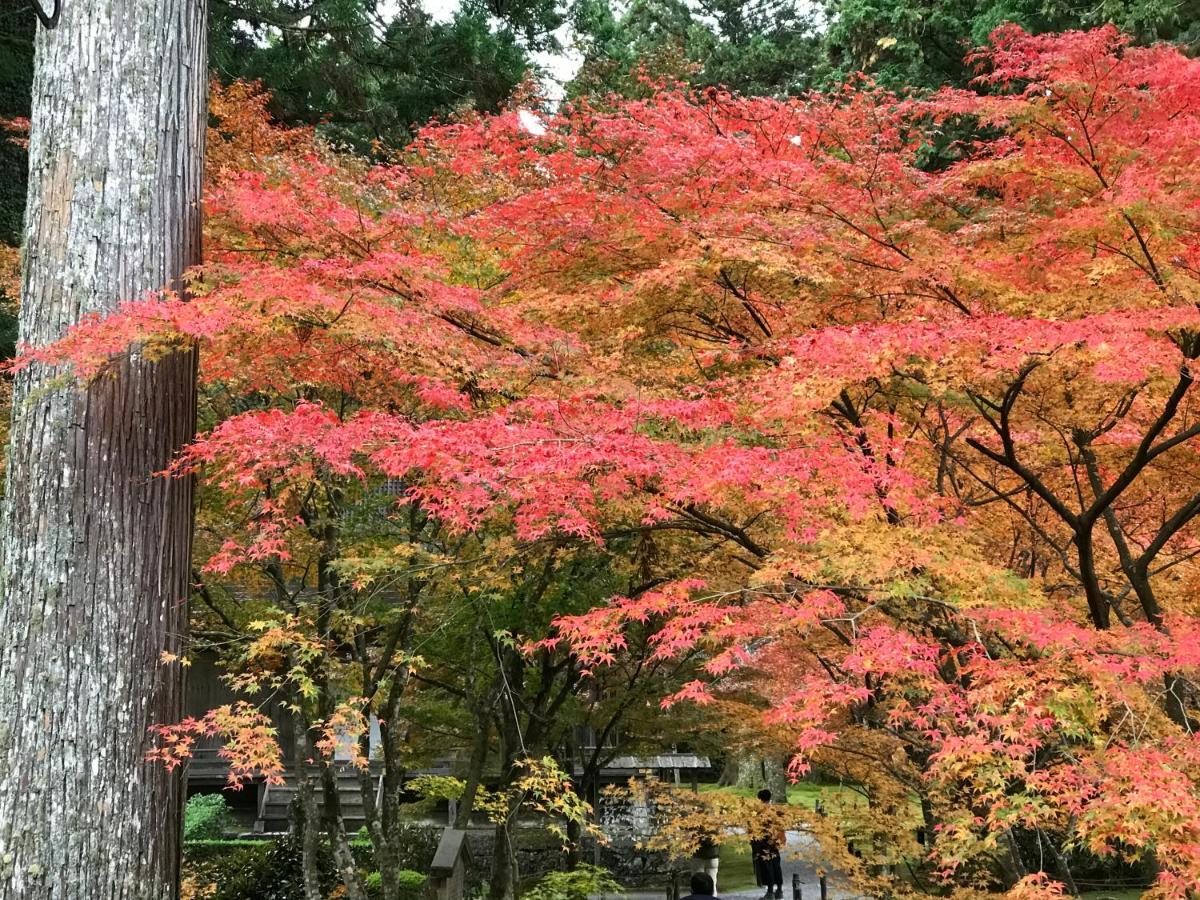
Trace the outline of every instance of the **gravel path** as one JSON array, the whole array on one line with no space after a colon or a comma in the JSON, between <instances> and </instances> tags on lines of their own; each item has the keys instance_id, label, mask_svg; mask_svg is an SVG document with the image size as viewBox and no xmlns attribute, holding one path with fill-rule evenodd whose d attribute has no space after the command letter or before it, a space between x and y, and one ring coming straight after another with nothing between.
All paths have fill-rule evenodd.
<instances>
[{"instance_id":1,"label":"gravel path","mask_svg":"<svg viewBox=\"0 0 1200 900\"><path fill-rule=\"evenodd\" d=\"M789 830L787 845L783 853L784 889L783 900L793 900L793 875L799 875L799 885L802 900L821 900L819 878L814 865L805 858L805 851L812 846L812 838L804 833ZM718 900L763 900L764 888L755 888L733 891L721 891L720 876L718 871ZM847 900L855 896L839 888L837 879L831 875L828 879L827 892L828 900ZM626 900L664 900L666 894L665 887L662 891L652 892L644 890L632 891L624 896Z\"/></svg>"}]
</instances>

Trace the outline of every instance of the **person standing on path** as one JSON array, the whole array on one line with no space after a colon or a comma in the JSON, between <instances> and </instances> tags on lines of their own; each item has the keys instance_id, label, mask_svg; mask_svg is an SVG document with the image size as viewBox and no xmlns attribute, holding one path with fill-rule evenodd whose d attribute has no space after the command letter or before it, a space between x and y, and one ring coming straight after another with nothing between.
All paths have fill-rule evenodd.
<instances>
[{"instance_id":1,"label":"person standing on path","mask_svg":"<svg viewBox=\"0 0 1200 900\"><path fill-rule=\"evenodd\" d=\"M751 838L751 851L757 885L765 888L764 900L778 899L783 897L783 880L781 850L786 845L786 832L770 829L769 823L764 823L765 830ZM765 804L770 804L773 796L769 790L763 789L756 796Z\"/></svg>"}]
</instances>

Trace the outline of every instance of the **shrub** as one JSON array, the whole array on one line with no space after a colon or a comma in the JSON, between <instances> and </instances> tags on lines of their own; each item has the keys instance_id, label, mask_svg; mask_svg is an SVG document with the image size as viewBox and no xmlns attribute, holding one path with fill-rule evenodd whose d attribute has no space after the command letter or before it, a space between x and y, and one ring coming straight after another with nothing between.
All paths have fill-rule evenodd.
<instances>
[{"instance_id":1,"label":"shrub","mask_svg":"<svg viewBox=\"0 0 1200 900\"><path fill-rule=\"evenodd\" d=\"M304 900L302 854L300 843L295 837L289 836L271 841L241 840L194 841L183 844L184 874L199 889L211 888L208 893L199 894L217 900ZM324 849L318 862L325 891L333 889L336 880L330 854Z\"/></svg>"},{"instance_id":2,"label":"shrub","mask_svg":"<svg viewBox=\"0 0 1200 900\"><path fill-rule=\"evenodd\" d=\"M401 823L394 828L393 837L397 865L403 870L426 871L431 865L443 830L440 826L412 823ZM351 841L350 846L358 865L369 871L375 869L373 849L366 827L362 826Z\"/></svg>"},{"instance_id":3,"label":"shrub","mask_svg":"<svg viewBox=\"0 0 1200 900\"><path fill-rule=\"evenodd\" d=\"M414 777L405 785L408 790L419 795L424 798L438 800L448 800L461 798L465 790L465 782L454 777L425 774Z\"/></svg>"},{"instance_id":4,"label":"shrub","mask_svg":"<svg viewBox=\"0 0 1200 900\"><path fill-rule=\"evenodd\" d=\"M182 851L184 864L196 866L219 860L228 854L243 851L253 854L264 854L269 851L272 841L263 839L220 839L216 840L184 840Z\"/></svg>"},{"instance_id":5,"label":"shrub","mask_svg":"<svg viewBox=\"0 0 1200 900\"><path fill-rule=\"evenodd\" d=\"M418 872L410 870L401 870L397 873L401 892L401 897L405 900L416 900L422 896L422 890L426 881L426 876ZM368 873L365 880L365 885L368 897L372 900L382 897L382 876L379 871Z\"/></svg>"},{"instance_id":6,"label":"shrub","mask_svg":"<svg viewBox=\"0 0 1200 900\"><path fill-rule=\"evenodd\" d=\"M192 885L195 897L209 897L237 873L249 867L258 865L271 849L271 843L267 841L235 840L204 840L185 842L183 846L183 879Z\"/></svg>"},{"instance_id":7,"label":"shrub","mask_svg":"<svg viewBox=\"0 0 1200 900\"><path fill-rule=\"evenodd\" d=\"M622 888L614 879L607 869L584 864L571 871L547 873L533 889L522 894L523 900L586 900L591 895L599 894L610 895L619 895L624 893Z\"/></svg>"},{"instance_id":8,"label":"shrub","mask_svg":"<svg viewBox=\"0 0 1200 900\"><path fill-rule=\"evenodd\" d=\"M222 900L304 900L302 850L299 838L289 835L275 840L202 840L185 842L183 849L183 875L188 881L194 896ZM440 829L414 826L400 829L398 850L403 868L399 874L405 900L419 900L427 877L413 869L429 867ZM375 866L371 844L359 838L351 841L350 846L360 870L368 871L367 888L369 898L381 897L379 873L372 871ZM327 893L334 890L339 883L328 846L323 844L318 862L323 888Z\"/></svg>"},{"instance_id":9,"label":"shrub","mask_svg":"<svg viewBox=\"0 0 1200 900\"><path fill-rule=\"evenodd\" d=\"M301 843L293 835L266 843L267 851L243 859L240 865L226 867L217 881L218 887L213 900L304 900L304 885ZM327 892L334 887L333 865L325 851L319 861L323 889Z\"/></svg>"},{"instance_id":10,"label":"shrub","mask_svg":"<svg viewBox=\"0 0 1200 900\"><path fill-rule=\"evenodd\" d=\"M431 865L443 831L440 827L411 823L405 823L397 827L393 833L398 865L404 870L427 871Z\"/></svg>"},{"instance_id":11,"label":"shrub","mask_svg":"<svg viewBox=\"0 0 1200 900\"><path fill-rule=\"evenodd\" d=\"M184 841L211 840L221 839L233 824L230 808L223 794L196 794L187 801L184 814Z\"/></svg>"},{"instance_id":12,"label":"shrub","mask_svg":"<svg viewBox=\"0 0 1200 900\"><path fill-rule=\"evenodd\" d=\"M410 870L401 870L399 873L399 881L402 889L416 893L423 887L426 881L426 876L418 872Z\"/></svg>"}]
</instances>

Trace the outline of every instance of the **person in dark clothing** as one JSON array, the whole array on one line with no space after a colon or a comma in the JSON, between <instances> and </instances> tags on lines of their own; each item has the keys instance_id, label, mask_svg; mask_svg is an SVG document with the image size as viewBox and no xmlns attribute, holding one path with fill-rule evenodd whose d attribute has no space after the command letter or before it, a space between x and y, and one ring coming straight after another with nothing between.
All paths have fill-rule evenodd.
<instances>
[{"instance_id":1,"label":"person in dark clothing","mask_svg":"<svg viewBox=\"0 0 1200 900\"><path fill-rule=\"evenodd\" d=\"M764 900L783 897L783 880L781 850L786 843L786 833L765 833L751 838L751 850L757 885L766 888ZM767 804L771 803L772 793L765 789L758 792L758 799Z\"/></svg>"},{"instance_id":2,"label":"person in dark clothing","mask_svg":"<svg viewBox=\"0 0 1200 900\"><path fill-rule=\"evenodd\" d=\"M691 893L681 900L715 900L714 895L714 884L712 879L706 872L696 872L691 875L690 884Z\"/></svg>"}]
</instances>

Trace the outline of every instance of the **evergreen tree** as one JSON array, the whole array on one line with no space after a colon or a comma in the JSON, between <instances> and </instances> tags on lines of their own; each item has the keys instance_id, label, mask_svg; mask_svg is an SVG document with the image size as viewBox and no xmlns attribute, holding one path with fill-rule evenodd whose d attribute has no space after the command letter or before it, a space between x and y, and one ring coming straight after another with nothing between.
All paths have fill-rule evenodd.
<instances>
[{"instance_id":1,"label":"evergreen tree","mask_svg":"<svg viewBox=\"0 0 1200 900\"><path fill-rule=\"evenodd\" d=\"M864 71L890 87L935 87L946 84L964 85L974 73L962 62L965 51L984 44L993 29L1007 22L1018 24L1033 33L1088 28L1111 22L1143 44L1163 39L1194 45L1200 38L1200 3L1195 0L1100 0L1089 5L1063 0L828 0L824 10L828 25L823 38L824 82L837 81L857 71Z\"/></svg>"},{"instance_id":2,"label":"evergreen tree","mask_svg":"<svg viewBox=\"0 0 1200 900\"><path fill-rule=\"evenodd\" d=\"M685 79L701 85L721 85L750 96L793 93L809 85L818 66L819 43L816 22L806 4L792 0L698 0L635 0L622 10L608 0L577 0L571 14L585 57L581 72L569 88L568 94L616 92L626 94L638 92L638 81L631 74L639 65L651 75Z\"/></svg>"},{"instance_id":3,"label":"evergreen tree","mask_svg":"<svg viewBox=\"0 0 1200 900\"><path fill-rule=\"evenodd\" d=\"M30 112L30 98L33 67L33 37L36 18L24 0L0 0L0 120L27 119ZM14 245L19 242L27 181L28 158L24 148L20 143L10 140L8 132L0 131L0 243Z\"/></svg>"},{"instance_id":4,"label":"evergreen tree","mask_svg":"<svg viewBox=\"0 0 1200 900\"><path fill-rule=\"evenodd\" d=\"M464 107L493 112L511 93L530 67L529 50L556 48L553 33L561 21L552 0L518 2L467 0L449 22L437 22L414 0L408 0L396 10L385 11L373 0L214 0L210 25L214 71L222 80L247 79L261 81L274 97L273 114L284 123L319 125L329 136L364 149L376 140L395 147L410 139L413 125Z\"/></svg>"},{"instance_id":5,"label":"evergreen tree","mask_svg":"<svg viewBox=\"0 0 1200 900\"><path fill-rule=\"evenodd\" d=\"M892 88L934 88L946 84L965 85L974 74L963 60L970 48L983 45L994 28L1011 21L1034 33L1086 28L1112 22L1143 44L1163 39L1195 46L1200 40L1200 0L1104 0L1087 6L1064 0L823 0L819 5L795 0L613 0L576 0L571 14L586 60L569 93L638 93L638 80L630 74L640 65L649 75L682 78L698 85L721 85L746 95L794 95L812 88L828 88L861 71Z\"/></svg>"}]
</instances>

